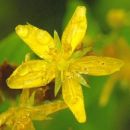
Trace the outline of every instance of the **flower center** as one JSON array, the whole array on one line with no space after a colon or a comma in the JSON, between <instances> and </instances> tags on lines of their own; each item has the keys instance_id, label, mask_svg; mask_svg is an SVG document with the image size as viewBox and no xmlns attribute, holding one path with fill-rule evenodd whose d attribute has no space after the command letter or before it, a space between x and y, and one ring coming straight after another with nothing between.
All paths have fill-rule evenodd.
<instances>
[{"instance_id":1,"label":"flower center","mask_svg":"<svg viewBox=\"0 0 130 130\"><path fill-rule=\"evenodd\" d=\"M57 66L60 71L61 71L65 70L68 66L69 65L68 61L62 58L58 61L57 62Z\"/></svg>"}]
</instances>

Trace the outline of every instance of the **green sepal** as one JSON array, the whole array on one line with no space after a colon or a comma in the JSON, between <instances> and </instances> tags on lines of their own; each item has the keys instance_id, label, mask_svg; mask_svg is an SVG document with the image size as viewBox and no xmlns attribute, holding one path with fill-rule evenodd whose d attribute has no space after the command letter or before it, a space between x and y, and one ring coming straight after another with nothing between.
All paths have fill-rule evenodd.
<instances>
[{"instance_id":1,"label":"green sepal","mask_svg":"<svg viewBox=\"0 0 130 130\"><path fill-rule=\"evenodd\" d=\"M83 48L82 50L79 50L72 54L71 58L77 59L83 57L84 55L92 50L92 47L85 47L87 48Z\"/></svg>"},{"instance_id":2,"label":"green sepal","mask_svg":"<svg viewBox=\"0 0 130 130\"><path fill-rule=\"evenodd\" d=\"M33 92L28 100L27 105L29 106L33 106L35 102L35 98L36 90L34 91Z\"/></svg>"},{"instance_id":3,"label":"green sepal","mask_svg":"<svg viewBox=\"0 0 130 130\"><path fill-rule=\"evenodd\" d=\"M57 70L57 72L55 80L55 84L54 95L56 96L58 93L61 87L61 81L62 83L61 78L61 72Z\"/></svg>"},{"instance_id":4,"label":"green sepal","mask_svg":"<svg viewBox=\"0 0 130 130\"><path fill-rule=\"evenodd\" d=\"M62 49L61 48L61 42L58 34L56 30L54 30L54 41L58 50Z\"/></svg>"},{"instance_id":5,"label":"green sepal","mask_svg":"<svg viewBox=\"0 0 130 130\"><path fill-rule=\"evenodd\" d=\"M87 82L82 75L78 74L77 77L80 84L88 88L90 88L89 84Z\"/></svg>"},{"instance_id":6,"label":"green sepal","mask_svg":"<svg viewBox=\"0 0 130 130\"><path fill-rule=\"evenodd\" d=\"M23 89L21 95L20 94L19 105L21 106L25 106L26 105L29 98L29 89Z\"/></svg>"}]
</instances>

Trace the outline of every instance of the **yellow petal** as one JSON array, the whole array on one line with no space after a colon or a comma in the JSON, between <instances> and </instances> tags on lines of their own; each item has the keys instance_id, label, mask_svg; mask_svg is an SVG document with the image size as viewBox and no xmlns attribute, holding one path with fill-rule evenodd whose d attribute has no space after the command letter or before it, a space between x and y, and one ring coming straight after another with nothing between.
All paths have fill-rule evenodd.
<instances>
[{"instance_id":1,"label":"yellow petal","mask_svg":"<svg viewBox=\"0 0 130 130\"><path fill-rule=\"evenodd\" d=\"M29 24L27 25L18 25L16 28L16 32L19 36L33 51L40 57L48 60L52 58L53 53L55 53L55 46L54 41L53 39L47 31L43 30Z\"/></svg>"},{"instance_id":2,"label":"yellow petal","mask_svg":"<svg viewBox=\"0 0 130 130\"><path fill-rule=\"evenodd\" d=\"M67 52L71 51L73 52L76 47L81 44L82 41L85 34L87 28L86 13L86 8L83 6L78 6L75 11L72 17L64 31L62 37L62 44L65 51L66 52L67 50Z\"/></svg>"},{"instance_id":3,"label":"yellow petal","mask_svg":"<svg viewBox=\"0 0 130 130\"><path fill-rule=\"evenodd\" d=\"M8 123L12 130L35 130L35 129L32 122L30 114L30 111L28 107L27 109L24 105L23 109L22 106L20 109L19 107L15 108L14 112L11 118L8 118L7 124Z\"/></svg>"},{"instance_id":4,"label":"yellow petal","mask_svg":"<svg viewBox=\"0 0 130 130\"><path fill-rule=\"evenodd\" d=\"M7 83L10 88L14 89L31 88L42 86L46 85L47 84L55 77L55 73L54 69L51 65L46 62L42 60L31 60L33 61L28 61L19 66L7 80Z\"/></svg>"},{"instance_id":5,"label":"yellow petal","mask_svg":"<svg viewBox=\"0 0 130 130\"><path fill-rule=\"evenodd\" d=\"M79 83L77 82L76 81L76 80L69 78L71 79L66 79L63 84L62 90L63 98L65 102L68 106L76 118L80 123L82 123L86 121L86 115L84 107L84 101L82 91L82 89Z\"/></svg>"},{"instance_id":6,"label":"yellow petal","mask_svg":"<svg viewBox=\"0 0 130 130\"><path fill-rule=\"evenodd\" d=\"M71 66L73 70L77 71L77 72L86 74L91 75L97 76L108 75L120 70L120 69L123 65L124 64L123 61L115 58L105 57L91 56L87 56L85 57L84 57L80 59L73 63L73 65Z\"/></svg>"}]
</instances>

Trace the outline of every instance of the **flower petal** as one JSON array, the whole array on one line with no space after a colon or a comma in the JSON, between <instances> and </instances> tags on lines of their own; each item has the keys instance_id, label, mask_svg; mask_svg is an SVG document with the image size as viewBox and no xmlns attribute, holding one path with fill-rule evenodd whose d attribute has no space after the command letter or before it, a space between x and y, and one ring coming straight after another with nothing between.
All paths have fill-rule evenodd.
<instances>
[{"instance_id":1,"label":"flower petal","mask_svg":"<svg viewBox=\"0 0 130 130\"><path fill-rule=\"evenodd\" d=\"M86 8L83 6L78 6L75 11L74 14L68 24L63 33L62 37L62 41L63 49L68 52L71 51L71 54L80 43L81 45L81 42L85 34L87 28L86 13Z\"/></svg>"},{"instance_id":2,"label":"flower petal","mask_svg":"<svg viewBox=\"0 0 130 130\"><path fill-rule=\"evenodd\" d=\"M71 67L73 68L71 69L80 73L91 75L98 76L104 75L108 75L120 70L120 69L123 65L124 64L123 61L115 58L105 57L91 56L88 56L84 57L80 59L73 63Z\"/></svg>"},{"instance_id":3,"label":"flower petal","mask_svg":"<svg viewBox=\"0 0 130 130\"><path fill-rule=\"evenodd\" d=\"M55 76L55 71L53 66L42 60L31 60L33 61L28 61L19 66L7 80L7 83L10 88L14 89L31 88L43 86L49 83Z\"/></svg>"},{"instance_id":4,"label":"flower petal","mask_svg":"<svg viewBox=\"0 0 130 130\"><path fill-rule=\"evenodd\" d=\"M23 41L35 52L38 56L42 58L47 59L47 60L52 58L53 53L55 53L55 46L54 41L50 34L46 31L38 28L32 25L28 24L29 25L18 25L16 28L16 32Z\"/></svg>"},{"instance_id":5,"label":"flower petal","mask_svg":"<svg viewBox=\"0 0 130 130\"><path fill-rule=\"evenodd\" d=\"M62 90L63 96L63 98L65 102L68 106L72 112L75 116L77 120L81 123L85 122L86 120L86 115L84 107L84 101L82 91L82 89L79 83L75 81L77 80L73 79L66 79L63 84Z\"/></svg>"}]
</instances>

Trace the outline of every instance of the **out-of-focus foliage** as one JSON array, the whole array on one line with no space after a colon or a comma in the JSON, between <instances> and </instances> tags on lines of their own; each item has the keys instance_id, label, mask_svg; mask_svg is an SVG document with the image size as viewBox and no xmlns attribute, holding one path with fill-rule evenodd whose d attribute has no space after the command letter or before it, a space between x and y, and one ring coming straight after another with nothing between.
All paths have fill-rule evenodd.
<instances>
[{"instance_id":1,"label":"out-of-focus foliage","mask_svg":"<svg viewBox=\"0 0 130 130\"><path fill-rule=\"evenodd\" d=\"M91 7L93 11L93 13L95 16L100 26L105 32L108 31L108 27L109 28L107 24L106 19L105 19L107 14L110 10L117 9L123 9L127 11L129 11L129 9L130 1L128 0L113 0L115 1L111 0L105 0L107 1L103 0L96 0L95 3L91 4Z\"/></svg>"},{"instance_id":2,"label":"out-of-focus foliage","mask_svg":"<svg viewBox=\"0 0 130 130\"><path fill-rule=\"evenodd\" d=\"M0 63L2 63L4 61L8 61L9 63L18 64L22 62L23 61L24 61L25 54L29 52L30 51L28 47L24 44L22 40L20 40L18 36L14 33L11 34L6 38L2 40L1 39L0 46L0 51L2 55L0 55Z\"/></svg>"}]
</instances>

